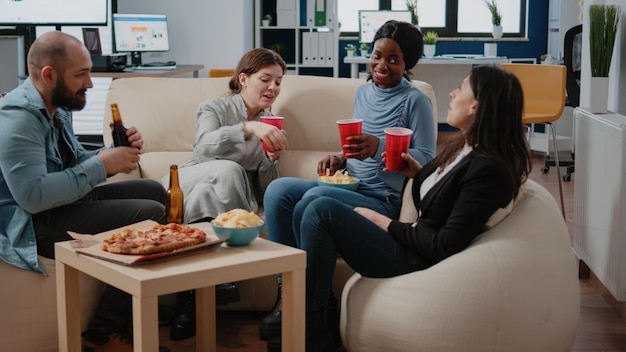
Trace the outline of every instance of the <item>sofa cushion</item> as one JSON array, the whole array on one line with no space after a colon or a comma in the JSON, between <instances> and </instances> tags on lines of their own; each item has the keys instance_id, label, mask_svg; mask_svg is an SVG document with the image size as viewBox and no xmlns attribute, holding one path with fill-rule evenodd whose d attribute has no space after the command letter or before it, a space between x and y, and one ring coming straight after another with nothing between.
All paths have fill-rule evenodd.
<instances>
[{"instance_id":1,"label":"sofa cushion","mask_svg":"<svg viewBox=\"0 0 626 352\"><path fill-rule=\"evenodd\" d=\"M0 320L0 351L35 351L40 352L51 351L58 351L58 342L56 288L56 265L54 260L46 258L39 257L42 264L49 274L47 277L41 274L24 270L0 261L0 276L3 282L0 292L0 310L2 318ZM76 304L80 304L81 319L80 323L81 329L85 329L89 319L95 310L100 293L104 286L101 282L83 273L79 273L80 299Z\"/></svg>"},{"instance_id":2,"label":"sofa cushion","mask_svg":"<svg viewBox=\"0 0 626 352\"><path fill-rule=\"evenodd\" d=\"M122 78L114 80L110 86L105 103L104 130L106 131L111 120L110 104L117 103L119 107L122 119L126 127L134 126L138 128L142 135L144 142L144 152L165 151L193 151L194 140L196 128L195 123L196 110L201 102L208 98L224 96L228 94L228 78L164 78L135 77L131 78ZM112 139L109 133L103 133L104 145L110 144ZM169 165L169 161L164 159L164 163Z\"/></svg>"}]
</instances>

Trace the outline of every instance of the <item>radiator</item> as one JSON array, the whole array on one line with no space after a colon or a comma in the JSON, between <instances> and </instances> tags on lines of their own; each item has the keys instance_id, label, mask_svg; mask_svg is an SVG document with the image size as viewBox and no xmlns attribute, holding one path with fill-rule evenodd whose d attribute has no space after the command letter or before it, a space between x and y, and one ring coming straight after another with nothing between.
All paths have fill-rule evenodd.
<instances>
[{"instance_id":1,"label":"radiator","mask_svg":"<svg viewBox=\"0 0 626 352\"><path fill-rule=\"evenodd\" d=\"M578 107L575 111L575 161L576 165L575 178L574 226L573 243L575 252L589 267L592 271L618 301L626 301L626 172L625 168L626 146L626 116L611 113L599 115L590 113Z\"/></svg>"}]
</instances>

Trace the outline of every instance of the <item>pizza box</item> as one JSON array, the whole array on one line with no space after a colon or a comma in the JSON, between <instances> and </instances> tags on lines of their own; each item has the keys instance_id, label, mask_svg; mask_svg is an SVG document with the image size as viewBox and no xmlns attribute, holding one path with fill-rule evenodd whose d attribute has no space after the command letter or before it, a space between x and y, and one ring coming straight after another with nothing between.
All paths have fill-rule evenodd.
<instances>
[{"instance_id":1,"label":"pizza box","mask_svg":"<svg viewBox=\"0 0 626 352\"><path fill-rule=\"evenodd\" d=\"M189 247L166 252L144 255L135 255L111 253L106 251L101 248L101 242L115 233L127 228L144 228L156 225L157 221L147 220L94 235L86 234L80 234L69 231L66 232L75 240L69 241L72 247L76 252L126 265L133 265L147 262L151 260L197 249L208 247L214 250L227 240L219 239L214 233L209 222L197 223L188 225L206 232L206 242Z\"/></svg>"}]
</instances>

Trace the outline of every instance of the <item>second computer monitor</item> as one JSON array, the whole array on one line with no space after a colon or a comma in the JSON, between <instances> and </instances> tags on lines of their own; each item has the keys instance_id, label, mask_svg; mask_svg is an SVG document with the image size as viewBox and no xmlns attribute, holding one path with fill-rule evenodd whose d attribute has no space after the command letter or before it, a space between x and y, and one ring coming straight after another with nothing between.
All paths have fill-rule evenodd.
<instances>
[{"instance_id":1,"label":"second computer monitor","mask_svg":"<svg viewBox=\"0 0 626 352\"><path fill-rule=\"evenodd\" d=\"M115 47L116 52L131 52L132 65L141 65L142 52L162 52L169 51L169 39L166 15L146 14L113 14L113 24Z\"/></svg>"},{"instance_id":2,"label":"second computer monitor","mask_svg":"<svg viewBox=\"0 0 626 352\"><path fill-rule=\"evenodd\" d=\"M375 33L383 24L389 20L396 20L400 21L411 22L411 11L381 10L359 10L359 42L370 44L373 40Z\"/></svg>"}]
</instances>

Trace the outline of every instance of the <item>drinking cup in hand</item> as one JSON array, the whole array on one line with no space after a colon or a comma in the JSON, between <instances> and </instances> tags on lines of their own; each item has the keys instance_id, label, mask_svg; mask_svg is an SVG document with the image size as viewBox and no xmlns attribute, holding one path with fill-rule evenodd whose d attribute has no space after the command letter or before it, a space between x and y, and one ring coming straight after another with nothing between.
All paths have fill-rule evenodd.
<instances>
[{"instance_id":1,"label":"drinking cup in hand","mask_svg":"<svg viewBox=\"0 0 626 352\"><path fill-rule=\"evenodd\" d=\"M344 119L337 121L344 158L345 156L352 151L343 147L346 143L347 144L351 143L346 140L349 137L362 135L362 119Z\"/></svg>"},{"instance_id":2,"label":"drinking cup in hand","mask_svg":"<svg viewBox=\"0 0 626 352\"><path fill-rule=\"evenodd\" d=\"M402 159L401 154L407 152L409 147L412 133L412 130L400 127L392 127L384 130L386 139L386 158L385 156L387 170L392 171L401 171L407 167L407 162Z\"/></svg>"},{"instance_id":3,"label":"drinking cup in hand","mask_svg":"<svg viewBox=\"0 0 626 352\"><path fill-rule=\"evenodd\" d=\"M262 116L264 117L260 117L260 121L274 126L281 130L282 130L282 128L284 117L270 116ZM262 144L263 150L271 152L274 151L270 149L263 140L261 140Z\"/></svg>"}]
</instances>

